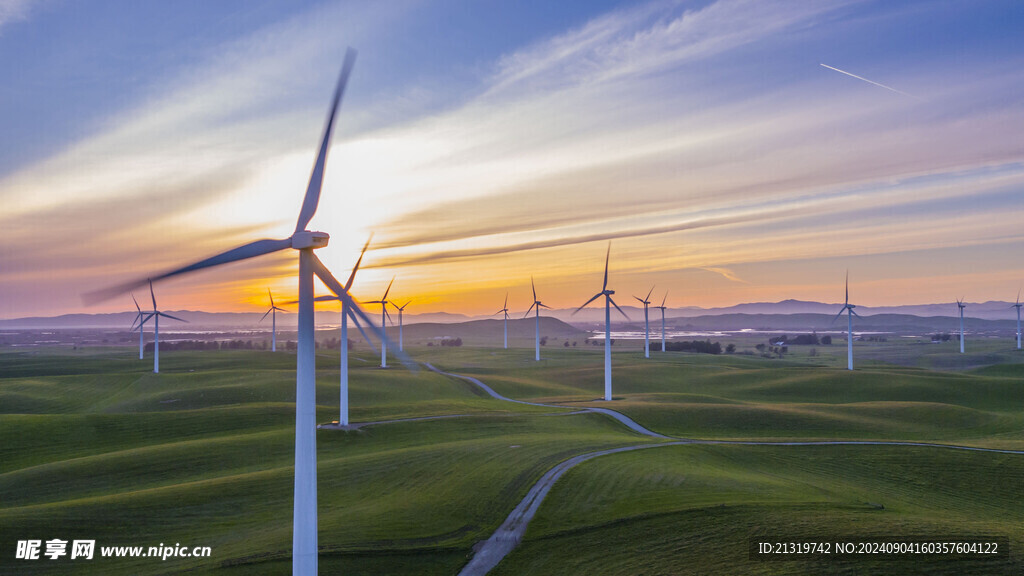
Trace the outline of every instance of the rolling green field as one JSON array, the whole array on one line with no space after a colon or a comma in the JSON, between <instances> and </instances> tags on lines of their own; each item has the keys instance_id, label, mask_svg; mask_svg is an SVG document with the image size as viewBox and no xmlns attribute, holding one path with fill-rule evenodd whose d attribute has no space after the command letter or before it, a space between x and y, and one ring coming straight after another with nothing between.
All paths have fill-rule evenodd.
<instances>
[{"instance_id":1,"label":"rolling green field","mask_svg":"<svg viewBox=\"0 0 1024 576\"><path fill-rule=\"evenodd\" d=\"M616 347L613 405L595 401L604 390L600 348L545 347L539 364L530 349L412 347L412 356L446 371L475 376L508 397L563 404L563 410L495 401L467 382L425 370L377 369L378 356L362 350L351 359L351 414L353 423L444 415L459 417L380 424L353 431L318 431L320 566L324 574L454 574L467 562L475 543L488 537L544 472L569 457L606 448L657 443L600 414L569 414L580 406L613 407L660 434L691 438L745 440L907 440L1024 450L1024 368L1002 342L980 345L969 370L937 365L938 346L903 343L900 363L872 359L852 374L834 367L845 358L845 345L814 356L797 351L780 360L667 352L645 361L638 350ZM159 376L131 348L3 350L0 360L0 573L172 574L176 573L290 574L292 471L294 432L294 355L259 351L173 352L162 354ZM560 479L539 510L521 546L496 569L496 574L871 573L1020 573L1024 563L1015 556L995 558L778 561L750 560L751 540L1002 538L1016 552L1024 545L1024 455L891 446L798 446L682 445L608 455L582 463ZM122 558L14 560L18 539L95 539L98 546L211 546L212 558ZM318 420L337 419L338 352L317 353Z\"/></svg>"}]
</instances>

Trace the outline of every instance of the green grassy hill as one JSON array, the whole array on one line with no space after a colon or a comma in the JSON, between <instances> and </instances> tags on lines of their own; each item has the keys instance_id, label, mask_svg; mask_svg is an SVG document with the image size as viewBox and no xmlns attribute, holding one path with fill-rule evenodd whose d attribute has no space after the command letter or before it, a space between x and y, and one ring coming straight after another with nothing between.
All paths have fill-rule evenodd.
<instances>
[{"instance_id":1,"label":"green grassy hill","mask_svg":"<svg viewBox=\"0 0 1024 576\"><path fill-rule=\"evenodd\" d=\"M530 341L511 349L428 347L407 339L409 353L444 370L475 376L509 397L562 403L564 410L499 402L462 380L425 370L377 369L378 355L360 348L351 361L351 414L354 422L446 415L460 417L375 425L348 432L318 431L320 572L355 574L454 574L465 563L475 543L489 536L542 473L571 456L606 448L654 442L599 414L568 414L580 406L611 407L664 434L709 439L889 439L1024 449L1024 364L997 364L966 371L936 371L875 361L852 373L833 367L833 356L772 360L749 356L716 356L668 352L646 361L635 348L615 348L614 403L596 402L604 387L600 347L547 345L536 363ZM0 351L0 573L149 574L192 573L289 574L290 568L295 355L257 351L171 352L162 355L159 376L133 349ZM1024 456L885 446L803 446L685 445L609 455L583 463L562 478L544 502L521 547L497 568L498 574L857 573L1014 573L1023 566L976 559L845 560L829 563L751 561L747 549L752 538L964 538L994 534L1017 549L1024 544ZM210 545L210 559L14 560L14 544L29 539L96 539L98 546ZM324 423L337 418L338 351L320 350L317 357L318 419Z\"/></svg>"}]
</instances>

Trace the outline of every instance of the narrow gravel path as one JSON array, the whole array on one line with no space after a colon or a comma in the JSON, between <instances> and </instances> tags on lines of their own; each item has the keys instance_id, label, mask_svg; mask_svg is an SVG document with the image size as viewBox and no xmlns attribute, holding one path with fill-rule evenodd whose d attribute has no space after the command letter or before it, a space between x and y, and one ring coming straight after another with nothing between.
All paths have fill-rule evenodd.
<instances>
[{"instance_id":1,"label":"narrow gravel path","mask_svg":"<svg viewBox=\"0 0 1024 576\"><path fill-rule=\"evenodd\" d=\"M609 409L585 407L571 414L595 412L610 416L632 430L653 438L675 440L674 442L643 444L591 452L573 457L558 464L543 475L490 538L480 544L469 563L460 571L459 576L483 576L492 569L520 543L529 522L556 481L571 468L590 459L614 453L666 446L690 445L809 446L902 446L935 448L1006 454L1024 455L1024 451L996 449L937 443L889 441L738 441L689 439L666 436L647 429L621 413ZM560 405L529 402L507 398L476 378L442 371L428 363L424 363L428 369L440 374L465 380L479 387L495 399L521 404L557 408L567 408Z\"/></svg>"}]
</instances>

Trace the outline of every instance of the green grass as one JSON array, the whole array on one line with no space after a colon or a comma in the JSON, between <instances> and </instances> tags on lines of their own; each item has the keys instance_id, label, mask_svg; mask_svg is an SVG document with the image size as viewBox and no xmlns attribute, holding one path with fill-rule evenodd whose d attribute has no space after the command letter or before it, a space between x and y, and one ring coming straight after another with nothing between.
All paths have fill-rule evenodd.
<instances>
[{"instance_id":1,"label":"green grass","mask_svg":"<svg viewBox=\"0 0 1024 576\"><path fill-rule=\"evenodd\" d=\"M1020 500L1024 458L937 449L866 446L828 447L676 446L616 454L583 463L566 474L541 507L521 547L514 552L495 574L552 574L563 571L593 574L729 574L812 573L1020 573L1024 560L1015 554L1009 561L892 560L872 562L863 558L812 562L770 562L749 559L749 541L893 541L995 537L1005 539L1014 551L1024 544L1024 501Z\"/></svg>"},{"instance_id":2,"label":"green grass","mask_svg":"<svg viewBox=\"0 0 1024 576\"><path fill-rule=\"evenodd\" d=\"M319 536L321 573L453 574L466 562L475 543L489 536L537 479L557 463L580 453L652 441L599 414L565 414L578 406L613 407L658 432L685 437L731 439L893 439L1024 449L1024 366L994 344L961 366L941 367L939 348L900 342L901 363L867 358L853 374L843 370L844 345L811 357L801 350L782 360L669 352L644 360L640 351L623 347L613 353L615 403L594 402L603 392L602 349L588 346L542 348L542 362L534 362L532 349L409 347L413 356L448 371L475 376L508 397L563 404L566 410L498 402L461 379L398 367L379 370L375 353L358 349L351 359L351 417L354 422L446 415L462 417L369 426L353 432L318 431ZM295 355L260 351L168 352L161 356L161 375L132 349L0 351L0 572L132 574L206 573L285 574L290 572ZM1022 538L1024 457L899 447L768 447L689 445L615 454L583 463L556 483L520 547L498 570L499 574L851 573L1019 573L1022 566L965 561L879 563L861 559L828 563L750 561L749 538L775 536L788 538L1003 535L1019 550ZM200 545L213 547L212 559L123 559L13 561L15 541L29 538L96 539L99 545ZM338 352L322 350L317 353L317 417L322 423L338 418ZM881 342L862 346L882 356Z\"/></svg>"}]
</instances>

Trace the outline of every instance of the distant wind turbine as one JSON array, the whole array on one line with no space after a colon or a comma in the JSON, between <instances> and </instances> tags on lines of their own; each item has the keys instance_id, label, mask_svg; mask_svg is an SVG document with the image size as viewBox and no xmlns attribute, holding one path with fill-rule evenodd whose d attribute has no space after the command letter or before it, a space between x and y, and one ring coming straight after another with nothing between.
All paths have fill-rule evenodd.
<instances>
[{"instance_id":1,"label":"distant wind turbine","mask_svg":"<svg viewBox=\"0 0 1024 576\"><path fill-rule=\"evenodd\" d=\"M961 355L965 352L964 343L964 310L967 305L963 302L963 298L957 300L957 304L959 309L960 326L959 329L960 351Z\"/></svg>"},{"instance_id":2,"label":"distant wind turbine","mask_svg":"<svg viewBox=\"0 0 1024 576\"><path fill-rule=\"evenodd\" d=\"M540 361L540 347L539 324L539 311L541 307L546 308L550 308L537 299L537 297L533 277L531 277L531 287L533 291L533 303L524 315L524 318L528 317L529 313L535 309L535 315L536 319L535 324L536 327L535 332L535 360ZM506 340L507 338L507 328L506 330Z\"/></svg>"},{"instance_id":3,"label":"distant wind turbine","mask_svg":"<svg viewBox=\"0 0 1024 576\"><path fill-rule=\"evenodd\" d=\"M399 314L399 351L404 351L403 338L403 312L406 307L411 303L411 299L404 304L404 305L400 307L395 304L391 301L392 306L395 307Z\"/></svg>"},{"instance_id":4,"label":"distant wind turbine","mask_svg":"<svg viewBox=\"0 0 1024 576\"><path fill-rule=\"evenodd\" d=\"M573 314L577 313L589 304L601 296L605 296L605 401L612 401L612 389L610 323L610 305L614 305L617 310L629 321L629 317L618 306L611 297L615 292L607 288L608 280L608 268L610 256L610 248L611 242L609 242L608 249L606 255L606 261L602 291L596 294L576 310Z\"/></svg>"},{"instance_id":5,"label":"distant wind turbine","mask_svg":"<svg viewBox=\"0 0 1024 576\"><path fill-rule=\"evenodd\" d=\"M508 347L508 342L507 323L509 316L509 310L507 305L508 297L508 293L506 293L506 297L503 309L499 310L495 315L504 313L504 348L507 349Z\"/></svg>"},{"instance_id":6,"label":"distant wind turbine","mask_svg":"<svg viewBox=\"0 0 1024 576\"><path fill-rule=\"evenodd\" d=\"M349 426L349 400L348 387L349 383L348 370L348 321L350 317L368 344L373 347L372 342L360 324L356 315L343 298L336 295L328 295L314 298L314 301L329 301L336 300L341 302L340 342L340 361L339 418L338 422L339 426ZM344 287L345 293L350 293L354 278L369 244L368 239Z\"/></svg>"},{"instance_id":7,"label":"distant wind turbine","mask_svg":"<svg viewBox=\"0 0 1024 576\"><path fill-rule=\"evenodd\" d=\"M138 322L139 336L139 359L144 359L144 335L143 331L144 323L150 319L153 315L142 312L138 303L133 294L132 293L132 298L137 310L137 315L132 325L132 331Z\"/></svg>"},{"instance_id":8,"label":"distant wind turbine","mask_svg":"<svg viewBox=\"0 0 1024 576\"><path fill-rule=\"evenodd\" d=\"M852 315L859 315L854 311L855 305L849 304L848 277L848 272L847 270L846 281L846 294L843 308L839 312L833 322L833 323L845 312L847 312L848 318L848 370L853 370L853 361L852 344L853 340L852 325Z\"/></svg>"},{"instance_id":9,"label":"distant wind turbine","mask_svg":"<svg viewBox=\"0 0 1024 576\"><path fill-rule=\"evenodd\" d=\"M650 303L649 299L652 292L653 294L653 285L647 296L642 299L636 296L633 297L644 305L645 331L644 348L645 358L649 358L649 323L648 308ZM664 342L663 347L664 349Z\"/></svg>"},{"instance_id":10,"label":"distant wind turbine","mask_svg":"<svg viewBox=\"0 0 1024 576\"><path fill-rule=\"evenodd\" d=\"M261 319L260 322L265 319L267 315L271 315L272 319L272 352L276 352L276 311L288 312L286 310L276 306L273 299L270 289L268 287L268 294L270 301L270 308Z\"/></svg>"},{"instance_id":11,"label":"distant wind turbine","mask_svg":"<svg viewBox=\"0 0 1024 576\"><path fill-rule=\"evenodd\" d=\"M381 321L381 332L386 334L386 321L390 320L386 305L388 304L387 296L395 278L393 277L386 290L383 296L380 300L367 302L367 304L381 304L382 308ZM381 368L387 368L386 359L387 349L386 342L382 340L381 355Z\"/></svg>"},{"instance_id":12,"label":"distant wind turbine","mask_svg":"<svg viewBox=\"0 0 1024 576\"><path fill-rule=\"evenodd\" d=\"M149 284L153 306L153 312L148 315L154 319L154 333L155 337L154 346L154 373L159 373L159 318L161 316L183 322L188 321L167 314L158 310L153 290L152 281Z\"/></svg>"},{"instance_id":13,"label":"distant wind turbine","mask_svg":"<svg viewBox=\"0 0 1024 576\"><path fill-rule=\"evenodd\" d=\"M1021 308L1024 304L1020 304L1020 295L1021 293L1019 289L1017 300L1015 304L1012 307L1016 308L1017 316L1017 328L1016 337L1017 349L1021 351Z\"/></svg>"},{"instance_id":14,"label":"distant wind turbine","mask_svg":"<svg viewBox=\"0 0 1024 576\"><path fill-rule=\"evenodd\" d=\"M297 250L299 254L298 286L299 290L298 341L296 360L296 409L292 562L294 575L316 574L318 563L315 369L314 308L313 296L314 276L319 278L333 293L343 299L361 319L372 325L370 320L315 254L313 250L328 246L328 233L306 230L318 206L334 120L350 73L355 60L355 50L347 51L317 155L297 221L295 232L288 238L258 240L176 270L151 278L155 281L201 269L255 257L287 249ZM147 280L143 279L88 294L84 298L87 303L98 303L145 284ZM417 366L406 357L402 359L413 370ZM382 341L386 341L386 334L380 334Z\"/></svg>"},{"instance_id":15,"label":"distant wind turbine","mask_svg":"<svg viewBox=\"0 0 1024 576\"><path fill-rule=\"evenodd\" d=\"M661 310L662 332L662 352L665 352L666 348L666 341L665 318L665 314L666 308L665 303L667 299L667 290L661 306L655 307Z\"/></svg>"}]
</instances>

